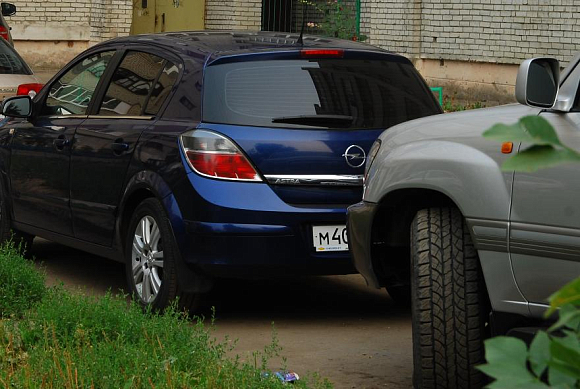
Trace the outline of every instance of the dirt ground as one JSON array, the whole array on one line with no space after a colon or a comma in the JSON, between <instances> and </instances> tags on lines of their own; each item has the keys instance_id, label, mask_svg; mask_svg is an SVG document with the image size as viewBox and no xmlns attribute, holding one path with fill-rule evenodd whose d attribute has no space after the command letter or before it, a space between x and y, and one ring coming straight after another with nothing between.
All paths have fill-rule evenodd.
<instances>
[{"instance_id":1,"label":"dirt ground","mask_svg":"<svg viewBox=\"0 0 580 389\"><path fill-rule=\"evenodd\" d=\"M272 341L272 322L282 349L281 355L286 358L286 366L300 375L316 372L330 380L336 388L410 388L412 384L412 363L410 311L393 305L385 291L368 288L360 275L311 277L264 281L223 280L217 283L213 291L205 297L205 306L215 308L216 315L214 335L221 341L228 335L230 340L236 342L234 353L251 360L253 351L262 349ZM81 288L84 293L100 295L108 291L125 290L124 265L36 238L32 252L37 263L46 269L48 282L52 284L63 282L66 287L72 289ZM272 371L279 369L283 363L282 358L271 362ZM207 307L203 314L210 316L211 312Z\"/></svg>"}]
</instances>

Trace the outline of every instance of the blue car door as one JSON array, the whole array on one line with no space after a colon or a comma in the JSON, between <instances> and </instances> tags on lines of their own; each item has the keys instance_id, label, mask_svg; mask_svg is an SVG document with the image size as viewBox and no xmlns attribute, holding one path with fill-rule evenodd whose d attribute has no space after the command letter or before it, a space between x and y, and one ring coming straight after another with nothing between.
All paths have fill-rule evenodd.
<instances>
[{"instance_id":1,"label":"blue car door","mask_svg":"<svg viewBox=\"0 0 580 389\"><path fill-rule=\"evenodd\" d=\"M30 121L20 123L13 128L12 151L9 173L13 197L14 222L68 236L73 235L69 202L70 158L72 140L77 127L86 120L88 108L101 77L113 56L115 51L106 51L91 54L75 63L50 85L44 101L35 105L36 112Z\"/></svg>"},{"instance_id":2,"label":"blue car door","mask_svg":"<svg viewBox=\"0 0 580 389\"><path fill-rule=\"evenodd\" d=\"M141 133L152 125L175 80L177 73L173 63L151 53L130 50L124 53L122 61L106 82L103 95L95 105L94 111L77 129L72 147L70 176L71 180L70 200L75 238L109 247L112 243L118 206L127 175L127 170Z\"/></svg>"}]
</instances>

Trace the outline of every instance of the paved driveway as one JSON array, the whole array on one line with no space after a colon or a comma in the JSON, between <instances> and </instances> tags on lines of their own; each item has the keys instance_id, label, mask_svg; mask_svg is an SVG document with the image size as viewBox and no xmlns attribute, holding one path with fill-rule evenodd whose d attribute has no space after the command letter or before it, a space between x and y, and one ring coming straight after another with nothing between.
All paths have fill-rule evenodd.
<instances>
[{"instance_id":1,"label":"paved driveway","mask_svg":"<svg viewBox=\"0 0 580 389\"><path fill-rule=\"evenodd\" d=\"M332 381L336 388L410 388L412 384L411 328L409 310L399 309L392 305L385 291L369 289L360 275L347 276L295 278L273 281L248 281L226 280L219 282L213 292L206 297L206 306L216 308L215 336L222 340L226 334L232 339L237 339L235 353L250 360L252 351L261 349L271 341L271 323L274 322L288 367L300 374L316 372ZM49 283L63 282L67 288L82 287L85 293L102 295L109 289L114 291L125 288L124 265L36 238L33 253L38 263L44 263ZM279 360L270 363L273 369L280 367L283 361ZM211 315L206 307L205 315Z\"/></svg>"}]
</instances>

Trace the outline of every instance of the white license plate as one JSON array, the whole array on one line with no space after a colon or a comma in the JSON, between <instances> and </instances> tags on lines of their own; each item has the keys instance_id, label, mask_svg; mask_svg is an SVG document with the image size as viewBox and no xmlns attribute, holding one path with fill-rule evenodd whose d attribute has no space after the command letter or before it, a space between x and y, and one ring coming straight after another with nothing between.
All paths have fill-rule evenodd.
<instances>
[{"instance_id":1,"label":"white license plate","mask_svg":"<svg viewBox=\"0 0 580 389\"><path fill-rule=\"evenodd\" d=\"M344 225L333 225L329 226L313 226L313 242L316 252L333 251L348 251L348 242L346 226Z\"/></svg>"}]
</instances>

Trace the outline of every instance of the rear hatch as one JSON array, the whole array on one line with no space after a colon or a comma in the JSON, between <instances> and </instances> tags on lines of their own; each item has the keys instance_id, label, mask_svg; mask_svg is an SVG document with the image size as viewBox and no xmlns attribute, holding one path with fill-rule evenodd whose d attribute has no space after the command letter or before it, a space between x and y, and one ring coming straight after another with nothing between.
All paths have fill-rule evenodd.
<instances>
[{"instance_id":1,"label":"rear hatch","mask_svg":"<svg viewBox=\"0 0 580 389\"><path fill-rule=\"evenodd\" d=\"M332 205L347 205L359 201L362 195L362 178L366 157L372 144L382 131L401 122L441 112L431 92L409 61L405 57L384 53L317 49L278 53L267 53L220 58L207 66L204 77L203 120L201 127L221 133L234 141L282 200L293 205L325 204Z\"/></svg>"}]
</instances>

